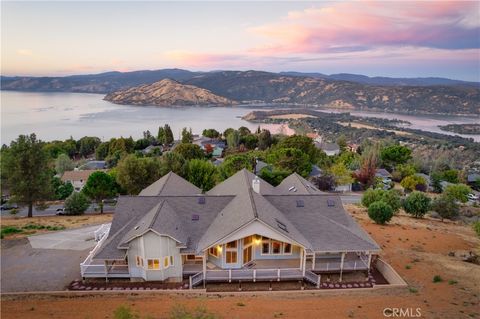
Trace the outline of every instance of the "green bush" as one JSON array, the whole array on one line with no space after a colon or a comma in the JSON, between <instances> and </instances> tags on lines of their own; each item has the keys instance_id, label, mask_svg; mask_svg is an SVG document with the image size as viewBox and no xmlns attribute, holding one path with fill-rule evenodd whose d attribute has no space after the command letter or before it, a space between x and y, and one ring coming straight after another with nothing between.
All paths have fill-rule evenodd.
<instances>
[{"instance_id":1,"label":"green bush","mask_svg":"<svg viewBox=\"0 0 480 319\"><path fill-rule=\"evenodd\" d=\"M435 283L442 282L443 280L440 275L436 275L434 276L432 281Z\"/></svg>"},{"instance_id":2,"label":"green bush","mask_svg":"<svg viewBox=\"0 0 480 319\"><path fill-rule=\"evenodd\" d=\"M393 210L390 205L389 205L383 201L376 201L369 205L368 210L368 215L375 223L380 224L384 224L389 221L390 221L393 216Z\"/></svg>"},{"instance_id":3,"label":"green bush","mask_svg":"<svg viewBox=\"0 0 480 319\"><path fill-rule=\"evenodd\" d=\"M470 187L464 184L453 184L455 185L450 185L446 187L444 191L444 195L447 196L464 203L468 201L468 196L472 191Z\"/></svg>"},{"instance_id":4,"label":"green bush","mask_svg":"<svg viewBox=\"0 0 480 319\"><path fill-rule=\"evenodd\" d=\"M480 221L476 221L478 222L473 223L473 228L479 238L480 236Z\"/></svg>"},{"instance_id":5,"label":"green bush","mask_svg":"<svg viewBox=\"0 0 480 319\"><path fill-rule=\"evenodd\" d=\"M89 207L90 203L87 197L82 193L77 192L73 192L65 201L65 211L67 215L79 215L84 213L88 207Z\"/></svg>"},{"instance_id":6,"label":"green bush","mask_svg":"<svg viewBox=\"0 0 480 319\"><path fill-rule=\"evenodd\" d=\"M449 219L451 219L459 215L459 206L454 199L448 196L443 195L435 199L432 203L432 210L438 213L443 221L444 218Z\"/></svg>"},{"instance_id":7,"label":"green bush","mask_svg":"<svg viewBox=\"0 0 480 319\"><path fill-rule=\"evenodd\" d=\"M430 204L431 200L428 196L421 192L415 191L408 196L404 202L404 210L409 214L416 218L422 218L425 214L430 208Z\"/></svg>"},{"instance_id":8,"label":"green bush","mask_svg":"<svg viewBox=\"0 0 480 319\"><path fill-rule=\"evenodd\" d=\"M6 235L17 233L21 233L22 231L23 230L16 227L10 226L6 226L1 229L1 238L2 238Z\"/></svg>"},{"instance_id":9,"label":"green bush","mask_svg":"<svg viewBox=\"0 0 480 319\"><path fill-rule=\"evenodd\" d=\"M401 200L398 191L392 189L387 191L380 189L368 189L363 195L361 201L362 205L367 208L374 202L378 201L382 201L388 204L392 209L394 213L398 211L401 207Z\"/></svg>"},{"instance_id":10,"label":"green bush","mask_svg":"<svg viewBox=\"0 0 480 319\"><path fill-rule=\"evenodd\" d=\"M117 319L132 319L139 318L139 316L132 313L131 309L127 306L122 306L124 305L120 306L114 311L114 318Z\"/></svg>"}]
</instances>

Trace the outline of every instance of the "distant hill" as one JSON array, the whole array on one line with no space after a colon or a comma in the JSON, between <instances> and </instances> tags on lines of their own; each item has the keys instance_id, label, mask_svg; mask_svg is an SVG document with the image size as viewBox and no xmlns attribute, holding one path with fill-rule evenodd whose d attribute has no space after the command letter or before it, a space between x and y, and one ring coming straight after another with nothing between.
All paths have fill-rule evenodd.
<instances>
[{"instance_id":1,"label":"distant hill","mask_svg":"<svg viewBox=\"0 0 480 319\"><path fill-rule=\"evenodd\" d=\"M253 101L268 103L279 103L321 106L350 110L358 109L410 113L476 114L480 114L480 89L471 87L457 86L376 86L352 82L309 77L291 76L258 71L225 71L198 75L184 82L210 90L214 93L240 102Z\"/></svg>"},{"instance_id":2,"label":"distant hill","mask_svg":"<svg viewBox=\"0 0 480 319\"><path fill-rule=\"evenodd\" d=\"M376 77L370 77L363 75L344 73L334 74L328 75L320 73L285 72L280 72L280 74L284 75L319 78L334 80L348 81L372 85L389 86L425 86L444 85L451 86L455 85L463 86L480 87L480 82L473 82L449 79L448 78L430 77L408 78Z\"/></svg>"},{"instance_id":3,"label":"distant hill","mask_svg":"<svg viewBox=\"0 0 480 319\"><path fill-rule=\"evenodd\" d=\"M224 106L236 104L236 102L214 94L207 90L190 85L182 84L170 79L165 79L148 85L144 85L114 92L105 96L105 100L118 104L141 105L166 106L188 106L192 105L205 106L211 105L220 106Z\"/></svg>"},{"instance_id":4,"label":"distant hill","mask_svg":"<svg viewBox=\"0 0 480 319\"><path fill-rule=\"evenodd\" d=\"M151 71L149 70L126 72L109 72L97 74L85 75L77 75L62 77L1 77L1 86L2 90L33 91L50 92L72 92L95 93L109 93L118 90L144 84L150 84L167 78L179 81L185 80L202 73L200 73L179 69L163 69Z\"/></svg>"},{"instance_id":5,"label":"distant hill","mask_svg":"<svg viewBox=\"0 0 480 319\"><path fill-rule=\"evenodd\" d=\"M480 86L470 82L436 78L398 79L346 74L326 75L319 73L300 73L296 72L276 73L257 71L230 71L194 72L178 69L165 69L152 71L112 72L89 75L79 75L64 77L1 77L1 89L6 90L33 91L51 92L55 91L97 93L109 94L106 99L115 103L145 105L164 105L165 100L179 103L183 99L191 105L204 105L203 96L206 103L218 104L247 103L256 103L281 104L330 107L348 110L359 109L392 112L446 114L480 114ZM159 80L170 79L176 81L173 87L177 90L187 89L185 97L178 92L161 99L156 97ZM182 83L210 91L208 95L204 92L197 96L192 87L181 87ZM155 87L148 88L150 96L135 96L155 82Z\"/></svg>"}]
</instances>

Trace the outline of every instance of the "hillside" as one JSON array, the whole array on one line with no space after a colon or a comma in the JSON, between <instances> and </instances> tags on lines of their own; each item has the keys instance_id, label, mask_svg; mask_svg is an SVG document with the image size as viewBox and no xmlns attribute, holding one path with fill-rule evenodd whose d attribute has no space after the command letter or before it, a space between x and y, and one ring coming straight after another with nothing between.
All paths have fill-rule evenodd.
<instances>
[{"instance_id":1,"label":"hillside","mask_svg":"<svg viewBox=\"0 0 480 319\"><path fill-rule=\"evenodd\" d=\"M216 94L235 100L244 102L253 101L268 103L283 103L322 106L350 110L357 109L394 112L411 113L476 114L480 114L480 89L471 87L455 86L375 86L345 81L337 81L315 78L292 76L285 76L273 73L254 71L241 72L237 71L225 71L198 75L186 81L186 83L207 89Z\"/></svg>"},{"instance_id":2,"label":"hillside","mask_svg":"<svg viewBox=\"0 0 480 319\"><path fill-rule=\"evenodd\" d=\"M206 106L210 105L223 106L236 104L236 102L214 94L208 90L189 85L185 85L170 79L164 79L149 85L143 85L123 90L116 91L105 96L105 100L118 104L144 105L165 106L188 106L193 105Z\"/></svg>"}]
</instances>

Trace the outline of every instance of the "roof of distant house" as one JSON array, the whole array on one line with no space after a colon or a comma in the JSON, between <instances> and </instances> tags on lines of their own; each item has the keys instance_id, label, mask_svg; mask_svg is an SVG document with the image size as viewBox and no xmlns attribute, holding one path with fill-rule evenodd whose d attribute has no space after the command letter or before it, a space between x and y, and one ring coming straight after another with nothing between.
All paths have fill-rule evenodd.
<instances>
[{"instance_id":1,"label":"roof of distant house","mask_svg":"<svg viewBox=\"0 0 480 319\"><path fill-rule=\"evenodd\" d=\"M337 143L319 142L315 142L315 146L325 151L339 151L340 149L339 145Z\"/></svg>"},{"instance_id":2,"label":"roof of distant house","mask_svg":"<svg viewBox=\"0 0 480 319\"><path fill-rule=\"evenodd\" d=\"M467 175L467 182L471 182L480 181L480 174L478 173L472 173Z\"/></svg>"},{"instance_id":3,"label":"roof of distant house","mask_svg":"<svg viewBox=\"0 0 480 319\"><path fill-rule=\"evenodd\" d=\"M65 171L61 178L62 182L69 181L84 181L88 180L89 176L93 173L97 171L107 171L105 170L75 170L71 171Z\"/></svg>"},{"instance_id":4,"label":"roof of distant house","mask_svg":"<svg viewBox=\"0 0 480 319\"><path fill-rule=\"evenodd\" d=\"M106 162L107 161L89 161L79 167L80 170L91 170L100 169L104 169L107 167Z\"/></svg>"},{"instance_id":5,"label":"roof of distant house","mask_svg":"<svg viewBox=\"0 0 480 319\"><path fill-rule=\"evenodd\" d=\"M374 174L378 177L391 178L392 176L386 169L380 168L381 169L376 169L376 174Z\"/></svg>"},{"instance_id":6,"label":"roof of distant house","mask_svg":"<svg viewBox=\"0 0 480 319\"><path fill-rule=\"evenodd\" d=\"M278 187L274 187L245 169L243 169L204 194L196 193L197 188L173 173L156 182L143 191L141 196L121 196L118 201L109 234L104 244L93 259L123 259L130 240L151 230L172 237L182 247L180 252L198 254L252 222L258 221L309 251L335 252L342 251L377 251L381 249L366 232L361 229L351 216L344 211L340 197L336 195L322 193L302 177L295 173L286 178ZM253 181L260 183L258 193L252 186ZM297 187L297 192L288 191L292 187ZM174 194L166 191L167 189L176 190Z\"/></svg>"}]
</instances>

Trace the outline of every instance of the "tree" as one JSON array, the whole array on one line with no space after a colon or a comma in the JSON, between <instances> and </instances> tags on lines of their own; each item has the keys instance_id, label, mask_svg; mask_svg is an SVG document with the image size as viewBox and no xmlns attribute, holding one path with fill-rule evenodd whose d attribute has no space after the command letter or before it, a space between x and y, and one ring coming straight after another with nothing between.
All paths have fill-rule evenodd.
<instances>
[{"instance_id":1,"label":"tree","mask_svg":"<svg viewBox=\"0 0 480 319\"><path fill-rule=\"evenodd\" d=\"M411 164L398 164L395 168L395 169L392 173L393 180L397 181L398 182L408 176L414 175L416 172L415 166Z\"/></svg>"},{"instance_id":2,"label":"tree","mask_svg":"<svg viewBox=\"0 0 480 319\"><path fill-rule=\"evenodd\" d=\"M336 142L339 146L340 147L340 151L343 152L346 150L347 144L346 138L344 134L340 135L336 141Z\"/></svg>"},{"instance_id":3,"label":"tree","mask_svg":"<svg viewBox=\"0 0 480 319\"><path fill-rule=\"evenodd\" d=\"M109 154L109 148L110 142L106 141L108 142L103 142L96 148L95 155L96 160L104 160Z\"/></svg>"},{"instance_id":4,"label":"tree","mask_svg":"<svg viewBox=\"0 0 480 319\"><path fill-rule=\"evenodd\" d=\"M74 169L74 165L73 162L68 155L62 153L56 158L55 163L55 169L58 174L62 175L66 171L70 171Z\"/></svg>"},{"instance_id":5,"label":"tree","mask_svg":"<svg viewBox=\"0 0 480 319\"><path fill-rule=\"evenodd\" d=\"M100 207L101 213L103 213L103 200L115 196L116 192L116 188L115 181L112 176L102 171L96 171L90 175L82 191L86 196L93 200L95 200Z\"/></svg>"},{"instance_id":6,"label":"tree","mask_svg":"<svg viewBox=\"0 0 480 319\"><path fill-rule=\"evenodd\" d=\"M129 155L120 161L117 167L117 183L129 194L138 194L143 189L157 180L161 177L161 169L159 161L154 158L138 158L133 155Z\"/></svg>"},{"instance_id":7,"label":"tree","mask_svg":"<svg viewBox=\"0 0 480 319\"><path fill-rule=\"evenodd\" d=\"M354 180L351 175L351 173L341 161L330 168L330 172L335 178L336 185L347 185L351 184Z\"/></svg>"},{"instance_id":8,"label":"tree","mask_svg":"<svg viewBox=\"0 0 480 319\"><path fill-rule=\"evenodd\" d=\"M48 166L48 155L43 147L43 142L37 139L35 134L29 135L21 135L14 141L12 141L8 150L2 151L2 158L10 192L13 196L12 201L18 203L25 203L28 207L28 217L32 217L33 210L33 206L35 202L44 200L50 197L52 192L51 187L51 175Z\"/></svg>"},{"instance_id":9,"label":"tree","mask_svg":"<svg viewBox=\"0 0 480 319\"><path fill-rule=\"evenodd\" d=\"M258 148L261 150L265 150L271 146L272 144L272 139L270 131L265 129L261 131L258 136Z\"/></svg>"},{"instance_id":10,"label":"tree","mask_svg":"<svg viewBox=\"0 0 480 319\"><path fill-rule=\"evenodd\" d=\"M160 163L161 175L165 175L170 171L182 176L184 175L184 171L185 161L184 157L180 154L173 152L168 152L163 155L160 159Z\"/></svg>"},{"instance_id":11,"label":"tree","mask_svg":"<svg viewBox=\"0 0 480 319\"><path fill-rule=\"evenodd\" d=\"M166 144L166 135L164 127L160 126L158 130L157 139L158 143L162 145Z\"/></svg>"},{"instance_id":12,"label":"tree","mask_svg":"<svg viewBox=\"0 0 480 319\"><path fill-rule=\"evenodd\" d=\"M374 183L375 179L376 170L378 163L378 148L372 147L362 153L360 169L355 173L355 178L361 183L366 186L370 186Z\"/></svg>"},{"instance_id":13,"label":"tree","mask_svg":"<svg viewBox=\"0 0 480 319\"><path fill-rule=\"evenodd\" d=\"M250 129L246 128L248 127L242 126L238 129L238 131L241 137L251 134L251 133Z\"/></svg>"},{"instance_id":14,"label":"tree","mask_svg":"<svg viewBox=\"0 0 480 319\"><path fill-rule=\"evenodd\" d=\"M216 138L220 137L220 134L217 130L213 129L204 129L202 133L203 136L210 138Z\"/></svg>"},{"instance_id":15,"label":"tree","mask_svg":"<svg viewBox=\"0 0 480 319\"><path fill-rule=\"evenodd\" d=\"M250 150L254 150L257 146L258 142L258 138L256 135L252 134L247 134L249 135L243 136L241 138L240 143L244 144L246 148Z\"/></svg>"},{"instance_id":16,"label":"tree","mask_svg":"<svg viewBox=\"0 0 480 319\"><path fill-rule=\"evenodd\" d=\"M300 150L304 153L307 154L311 163L315 163L319 160L320 156L321 150L316 147L312 139L306 136L298 135L293 135L287 137L280 141L276 147L281 148L295 148Z\"/></svg>"},{"instance_id":17,"label":"tree","mask_svg":"<svg viewBox=\"0 0 480 319\"><path fill-rule=\"evenodd\" d=\"M164 127L165 135L165 143L166 145L170 145L174 142L174 138L173 133L169 125L167 124L166 123Z\"/></svg>"},{"instance_id":18,"label":"tree","mask_svg":"<svg viewBox=\"0 0 480 319\"><path fill-rule=\"evenodd\" d=\"M368 208L368 215L375 223L380 224L384 224L390 221L393 216L393 211L391 207L386 203L382 201L376 201L371 204Z\"/></svg>"},{"instance_id":19,"label":"tree","mask_svg":"<svg viewBox=\"0 0 480 319\"><path fill-rule=\"evenodd\" d=\"M467 202L468 200L468 196L472 191L470 187L464 184L452 184L454 185L449 185L445 188L444 193L444 195L450 197L455 200L457 200L463 203Z\"/></svg>"},{"instance_id":20,"label":"tree","mask_svg":"<svg viewBox=\"0 0 480 319\"><path fill-rule=\"evenodd\" d=\"M77 192L73 192L65 201L64 208L65 206L65 211L67 215L78 215L82 214L87 210L90 205L90 203L87 197L82 193Z\"/></svg>"},{"instance_id":21,"label":"tree","mask_svg":"<svg viewBox=\"0 0 480 319\"><path fill-rule=\"evenodd\" d=\"M253 159L251 155L245 154L238 154L232 155L227 156L223 162L219 167L219 173L222 180L228 178L233 175L237 172L244 168L250 171L253 171Z\"/></svg>"},{"instance_id":22,"label":"tree","mask_svg":"<svg viewBox=\"0 0 480 319\"><path fill-rule=\"evenodd\" d=\"M401 202L400 195L398 191L394 190L372 189L368 189L363 195L361 201L362 205L367 208L373 203L378 201L382 201L387 204L391 207L394 213L398 211L401 207Z\"/></svg>"},{"instance_id":23,"label":"tree","mask_svg":"<svg viewBox=\"0 0 480 319\"><path fill-rule=\"evenodd\" d=\"M135 141L134 146L134 150L142 150L151 145L151 141L148 139L143 138Z\"/></svg>"},{"instance_id":24,"label":"tree","mask_svg":"<svg viewBox=\"0 0 480 319\"><path fill-rule=\"evenodd\" d=\"M189 129L188 130L185 126L182 130L181 137L181 142L184 143L192 143L193 141L193 136L191 128Z\"/></svg>"},{"instance_id":25,"label":"tree","mask_svg":"<svg viewBox=\"0 0 480 319\"><path fill-rule=\"evenodd\" d=\"M442 184L441 185L442 178L441 174L437 172L434 172L430 175L433 192L438 193L442 193L443 189Z\"/></svg>"},{"instance_id":26,"label":"tree","mask_svg":"<svg viewBox=\"0 0 480 319\"><path fill-rule=\"evenodd\" d=\"M226 137L228 147L232 149L236 149L239 145L240 139L240 135L238 131L234 130L235 131L230 132Z\"/></svg>"},{"instance_id":27,"label":"tree","mask_svg":"<svg viewBox=\"0 0 480 319\"><path fill-rule=\"evenodd\" d=\"M54 176L51 183L54 194L55 199L59 200L63 200L70 196L74 189L73 185L69 182L63 183L60 178Z\"/></svg>"},{"instance_id":28,"label":"tree","mask_svg":"<svg viewBox=\"0 0 480 319\"><path fill-rule=\"evenodd\" d=\"M336 185L336 181L334 176L328 173L324 174L320 176L312 178L312 182L319 190L324 191L331 191L335 189Z\"/></svg>"},{"instance_id":29,"label":"tree","mask_svg":"<svg viewBox=\"0 0 480 319\"><path fill-rule=\"evenodd\" d=\"M422 190L426 188L427 184L426 180L422 177L417 175L412 175L405 177L400 183L403 188L407 191L409 191Z\"/></svg>"},{"instance_id":30,"label":"tree","mask_svg":"<svg viewBox=\"0 0 480 319\"><path fill-rule=\"evenodd\" d=\"M306 177L310 174L312 167L311 162L310 164L309 156L299 149L295 148L276 148L267 154L267 162L273 165L277 168L284 171L291 173L295 172L299 174L304 177Z\"/></svg>"},{"instance_id":31,"label":"tree","mask_svg":"<svg viewBox=\"0 0 480 319\"><path fill-rule=\"evenodd\" d=\"M77 143L78 149L79 154L84 157L86 157L91 154L95 152L96 147L100 145L101 141L98 137L91 137L85 136L80 139Z\"/></svg>"},{"instance_id":32,"label":"tree","mask_svg":"<svg viewBox=\"0 0 480 319\"><path fill-rule=\"evenodd\" d=\"M228 128L222 133L224 134L222 134L225 139L226 139L228 135L234 131L236 130L232 128Z\"/></svg>"},{"instance_id":33,"label":"tree","mask_svg":"<svg viewBox=\"0 0 480 319\"><path fill-rule=\"evenodd\" d=\"M442 222L444 218L451 219L459 215L459 206L453 198L448 196L442 195L435 199L432 203L432 210L438 213L442 220Z\"/></svg>"},{"instance_id":34,"label":"tree","mask_svg":"<svg viewBox=\"0 0 480 319\"><path fill-rule=\"evenodd\" d=\"M205 155L202 149L198 145L189 143L183 143L178 145L174 148L173 152L181 155L185 160L198 159L202 159L206 156Z\"/></svg>"},{"instance_id":35,"label":"tree","mask_svg":"<svg viewBox=\"0 0 480 319\"><path fill-rule=\"evenodd\" d=\"M450 183L458 183L460 182L459 177L459 172L458 170L450 169L451 170L447 170L442 173L442 179Z\"/></svg>"},{"instance_id":36,"label":"tree","mask_svg":"<svg viewBox=\"0 0 480 319\"><path fill-rule=\"evenodd\" d=\"M414 191L406 198L403 205L406 212L416 218L422 218L425 214L430 208L431 199L423 193L418 191Z\"/></svg>"},{"instance_id":37,"label":"tree","mask_svg":"<svg viewBox=\"0 0 480 319\"><path fill-rule=\"evenodd\" d=\"M383 164L387 169L392 170L396 165L405 163L411 159L411 155L412 151L407 147L397 144L395 145L388 146L382 149L380 153L380 157Z\"/></svg>"},{"instance_id":38,"label":"tree","mask_svg":"<svg viewBox=\"0 0 480 319\"><path fill-rule=\"evenodd\" d=\"M272 168L265 167L260 170L259 174L260 178L261 178L270 184L274 186L278 186L284 179L290 175L289 171L282 170L274 167Z\"/></svg>"},{"instance_id":39,"label":"tree","mask_svg":"<svg viewBox=\"0 0 480 319\"><path fill-rule=\"evenodd\" d=\"M213 163L209 161L197 159L192 159L187 162L185 169L185 176L188 181L200 188L204 191L208 191L215 186L217 178L217 169Z\"/></svg>"}]
</instances>

